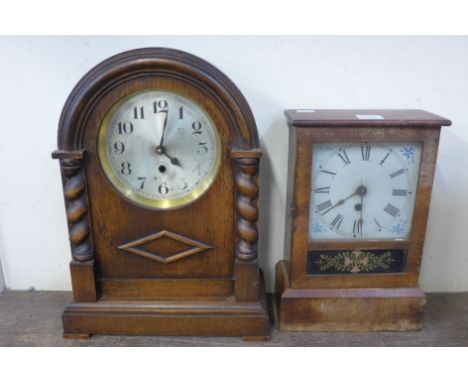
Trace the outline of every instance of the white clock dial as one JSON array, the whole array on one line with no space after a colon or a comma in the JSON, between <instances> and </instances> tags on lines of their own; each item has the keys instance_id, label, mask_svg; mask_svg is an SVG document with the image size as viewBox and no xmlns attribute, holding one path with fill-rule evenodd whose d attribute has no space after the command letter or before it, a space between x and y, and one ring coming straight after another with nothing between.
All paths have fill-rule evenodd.
<instances>
[{"instance_id":1,"label":"white clock dial","mask_svg":"<svg viewBox=\"0 0 468 382\"><path fill-rule=\"evenodd\" d=\"M219 136L214 124L206 112L192 100L168 91L146 91L127 98L110 111L101 127L98 142L98 150L101 163L108 178L121 193L131 200L147 207L161 209L180 207L198 198L208 189L214 179L219 166L221 153Z\"/></svg>"},{"instance_id":2,"label":"white clock dial","mask_svg":"<svg viewBox=\"0 0 468 382\"><path fill-rule=\"evenodd\" d=\"M309 219L309 240L326 240L330 239L343 240L378 239L408 239L411 229L421 152L421 145L417 143L376 143L334 144L314 144L313 152L311 199Z\"/></svg>"}]
</instances>

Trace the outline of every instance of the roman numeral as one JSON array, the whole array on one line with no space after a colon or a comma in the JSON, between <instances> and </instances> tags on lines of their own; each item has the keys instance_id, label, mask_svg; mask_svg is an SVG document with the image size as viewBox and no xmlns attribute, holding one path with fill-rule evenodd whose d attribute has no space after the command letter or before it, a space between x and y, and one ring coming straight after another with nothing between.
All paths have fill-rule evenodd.
<instances>
[{"instance_id":1,"label":"roman numeral","mask_svg":"<svg viewBox=\"0 0 468 382\"><path fill-rule=\"evenodd\" d=\"M332 175L336 175L336 173L334 172L329 171L325 170L322 169L321 172L326 173Z\"/></svg>"},{"instance_id":2,"label":"roman numeral","mask_svg":"<svg viewBox=\"0 0 468 382\"><path fill-rule=\"evenodd\" d=\"M375 223L378 227L379 231L380 231L382 227L381 226L377 219L373 218L375 219L373 219Z\"/></svg>"},{"instance_id":3,"label":"roman numeral","mask_svg":"<svg viewBox=\"0 0 468 382\"><path fill-rule=\"evenodd\" d=\"M361 146L361 150L362 160L367 161L369 160L370 156L371 146Z\"/></svg>"},{"instance_id":4,"label":"roman numeral","mask_svg":"<svg viewBox=\"0 0 468 382\"><path fill-rule=\"evenodd\" d=\"M330 188L330 186L325 186L327 187L320 187L315 189L314 192L317 193L327 193L328 195Z\"/></svg>"},{"instance_id":5,"label":"roman numeral","mask_svg":"<svg viewBox=\"0 0 468 382\"><path fill-rule=\"evenodd\" d=\"M337 214L337 215L330 224L330 228L333 229L339 229L339 228L341 224L344 219L344 218L341 214Z\"/></svg>"},{"instance_id":6,"label":"roman numeral","mask_svg":"<svg viewBox=\"0 0 468 382\"><path fill-rule=\"evenodd\" d=\"M392 194L394 196L406 196L407 194L407 190L403 189L393 189Z\"/></svg>"},{"instance_id":7,"label":"roman numeral","mask_svg":"<svg viewBox=\"0 0 468 382\"><path fill-rule=\"evenodd\" d=\"M357 233L355 234L361 233L362 235L362 226L363 222L362 219L358 219L360 220L355 220L353 226L353 233Z\"/></svg>"},{"instance_id":8,"label":"roman numeral","mask_svg":"<svg viewBox=\"0 0 468 382\"><path fill-rule=\"evenodd\" d=\"M381 160L380 165L384 165L383 164L390 154L390 151L392 150L388 151L384 158Z\"/></svg>"},{"instance_id":9,"label":"roman numeral","mask_svg":"<svg viewBox=\"0 0 468 382\"><path fill-rule=\"evenodd\" d=\"M396 217L400 211L398 208L389 203L388 203L386 207L385 206L384 211L391 215L391 216Z\"/></svg>"},{"instance_id":10,"label":"roman numeral","mask_svg":"<svg viewBox=\"0 0 468 382\"><path fill-rule=\"evenodd\" d=\"M347 165L351 162L350 161L347 155L346 151L342 150L340 150L340 153L339 151L338 155L344 162L346 166Z\"/></svg>"},{"instance_id":11,"label":"roman numeral","mask_svg":"<svg viewBox=\"0 0 468 382\"><path fill-rule=\"evenodd\" d=\"M402 174L402 172L403 174L405 170L404 169L400 169L400 170L393 172L395 173L390 174L390 177L393 178L394 178Z\"/></svg>"},{"instance_id":12,"label":"roman numeral","mask_svg":"<svg viewBox=\"0 0 468 382\"><path fill-rule=\"evenodd\" d=\"M329 211L332 206L332 204L330 200L329 200L317 205L317 211L320 212L324 210L326 211L321 215L323 215Z\"/></svg>"}]
</instances>

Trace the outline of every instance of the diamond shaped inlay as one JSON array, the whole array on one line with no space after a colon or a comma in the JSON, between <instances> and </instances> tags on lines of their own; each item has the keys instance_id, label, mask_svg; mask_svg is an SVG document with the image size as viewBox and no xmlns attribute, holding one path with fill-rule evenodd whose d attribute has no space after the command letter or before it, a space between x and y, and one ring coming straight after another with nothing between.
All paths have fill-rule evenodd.
<instances>
[{"instance_id":1,"label":"diamond shaped inlay","mask_svg":"<svg viewBox=\"0 0 468 382\"><path fill-rule=\"evenodd\" d=\"M118 248L165 264L173 262L181 259L204 251L212 248L212 246L183 236L166 230L163 230L158 232L136 240L119 246ZM173 245L173 251L171 251L171 241ZM151 243L151 248L144 248L150 246Z\"/></svg>"}]
</instances>

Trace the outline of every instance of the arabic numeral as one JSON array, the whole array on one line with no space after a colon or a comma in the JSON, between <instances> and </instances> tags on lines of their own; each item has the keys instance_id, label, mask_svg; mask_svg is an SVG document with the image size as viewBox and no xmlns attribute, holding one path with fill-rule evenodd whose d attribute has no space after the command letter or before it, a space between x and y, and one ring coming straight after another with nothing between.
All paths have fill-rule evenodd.
<instances>
[{"instance_id":1,"label":"arabic numeral","mask_svg":"<svg viewBox=\"0 0 468 382\"><path fill-rule=\"evenodd\" d=\"M122 162L121 165L121 173L124 175L130 175L131 173L131 164L128 162Z\"/></svg>"},{"instance_id":2,"label":"arabic numeral","mask_svg":"<svg viewBox=\"0 0 468 382\"><path fill-rule=\"evenodd\" d=\"M119 155L123 154L125 150L125 146L123 142L119 141L118 141L113 144L114 149L114 153Z\"/></svg>"},{"instance_id":3,"label":"arabic numeral","mask_svg":"<svg viewBox=\"0 0 468 382\"><path fill-rule=\"evenodd\" d=\"M196 164L198 165L193 169L193 173L194 171L197 175L201 175L201 169L200 164Z\"/></svg>"},{"instance_id":4,"label":"arabic numeral","mask_svg":"<svg viewBox=\"0 0 468 382\"><path fill-rule=\"evenodd\" d=\"M140 189L144 189L144 186L146 181L146 177L139 177L137 178L140 182L141 180Z\"/></svg>"},{"instance_id":5,"label":"arabic numeral","mask_svg":"<svg viewBox=\"0 0 468 382\"><path fill-rule=\"evenodd\" d=\"M192 123L192 130L193 128L192 134L202 134L201 128L202 130L202 126L201 122L197 121L196 121Z\"/></svg>"},{"instance_id":6,"label":"arabic numeral","mask_svg":"<svg viewBox=\"0 0 468 382\"><path fill-rule=\"evenodd\" d=\"M182 183L183 184L179 185L179 189L182 190L184 190L188 188L188 183L186 178L182 178L184 179L181 179Z\"/></svg>"},{"instance_id":7,"label":"arabic numeral","mask_svg":"<svg viewBox=\"0 0 468 382\"><path fill-rule=\"evenodd\" d=\"M134 119L144 119L144 107L134 107L133 111L134 113Z\"/></svg>"},{"instance_id":8,"label":"arabic numeral","mask_svg":"<svg viewBox=\"0 0 468 382\"><path fill-rule=\"evenodd\" d=\"M119 122L118 125L118 133L121 134L126 134L128 135L133 133L134 128L132 123L128 121L124 121L126 122Z\"/></svg>"},{"instance_id":9,"label":"arabic numeral","mask_svg":"<svg viewBox=\"0 0 468 382\"><path fill-rule=\"evenodd\" d=\"M163 111L167 112L168 108L168 103L166 100L162 99L158 100L153 102L153 109L154 113L165 112Z\"/></svg>"},{"instance_id":10,"label":"arabic numeral","mask_svg":"<svg viewBox=\"0 0 468 382\"><path fill-rule=\"evenodd\" d=\"M161 183L158 188L158 192L163 195L167 195L169 193L169 189L166 184L167 183Z\"/></svg>"},{"instance_id":11,"label":"arabic numeral","mask_svg":"<svg viewBox=\"0 0 468 382\"><path fill-rule=\"evenodd\" d=\"M200 155L206 154L209 151L207 146L207 142L199 142L199 147L197 151L197 154Z\"/></svg>"}]
</instances>

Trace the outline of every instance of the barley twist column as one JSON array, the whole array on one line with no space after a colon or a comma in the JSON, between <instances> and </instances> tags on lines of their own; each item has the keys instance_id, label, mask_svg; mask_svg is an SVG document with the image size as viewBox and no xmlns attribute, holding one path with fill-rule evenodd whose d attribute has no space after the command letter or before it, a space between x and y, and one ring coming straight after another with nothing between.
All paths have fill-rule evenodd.
<instances>
[{"instance_id":1,"label":"barley twist column","mask_svg":"<svg viewBox=\"0 0 468 382\"><path fill-rule=\"evenodd\" d=\"M238 235L238 241L236 247L236 256L238 260L247 261L252 261L257 259L257 248L258 232L257 228L258 212L258 182L257 177L259 162L259 158L251 157L253 158L235 158L235 163L239 170L235 179L238 192L236 202L237 222L236 226Z\"/></svg>"},{"instance_id":2,"label":"barley twist column","mask_svg":"<svg viewBox=\"0 0 468 382\"><path fill-rule=\"evenodd\" d=\"M88 212L88 206L86 190L86 181L83 168L84 160L83 155L80 156L75 152L67 154L67 152L55 152L54 157L60 159L63 180L67 220L68 220L69 236L73 260L80 262L86 262L94 259L94 253L90 228Z\"/></svg>"}]
</instances>

